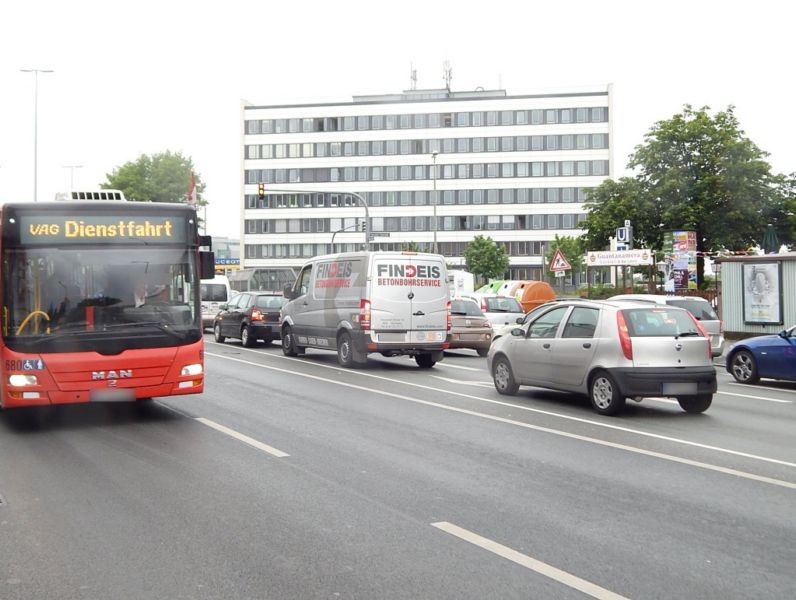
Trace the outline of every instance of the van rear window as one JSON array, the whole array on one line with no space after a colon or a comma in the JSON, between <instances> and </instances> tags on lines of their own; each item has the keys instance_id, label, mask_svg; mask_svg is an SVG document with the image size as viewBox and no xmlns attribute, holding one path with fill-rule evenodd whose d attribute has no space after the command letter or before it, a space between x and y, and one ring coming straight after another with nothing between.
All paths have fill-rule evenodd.
<instances>
[{"instance_id":1,"label":"van rear window","mask_svg":"<svg viewBox=\"0 0 796 600\"><path fill-rule=\"evenodd\" d=\"M661 307L655 308L626 309L622 311L631 337L670 337L684 335L702 335L688 312L681 310Z\"/></svg>"},{"instance_id":2,"label":"van rear window","mask_svg":"<svg viewBox=\"0 0 796 600\"><path fill-rule=\"evenodd\" d=\"M201 299L202 301L223 302L227 301L227 289L225 285L221 284L216 284L208 283L206 284L201 284L200 289Z\"/></svg>"}]
</instances>

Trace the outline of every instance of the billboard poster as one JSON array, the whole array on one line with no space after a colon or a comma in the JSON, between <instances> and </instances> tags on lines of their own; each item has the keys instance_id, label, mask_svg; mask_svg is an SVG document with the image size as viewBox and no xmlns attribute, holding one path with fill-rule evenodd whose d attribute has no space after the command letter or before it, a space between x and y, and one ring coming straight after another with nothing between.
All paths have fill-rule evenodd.
<instances>
[{"instance_id":1,"label":"billboard poster","mask_svg":"<svg viewBox=\"0 0 796 600\"><path fill-rule=\"evenodd\" d=\"M761 263L743 264L743 306L744 322L748 324L764 324L783 325L781 275L781 262L774 263Z\"/></svg>"},{"instance_id":2,"label":"billboard poster","mask_svg":"<svg viewBox=\"0 0 796 600\"><path fill-rule=\"evenodd\" d=\"M667 256L668 277L669 281L665 287L670 291L678 291L686 289L697 289L698 285L697 278L697 248L695 231L673 231L665 233L664 240L664 251Z\"/></svg>"}]
</instances>

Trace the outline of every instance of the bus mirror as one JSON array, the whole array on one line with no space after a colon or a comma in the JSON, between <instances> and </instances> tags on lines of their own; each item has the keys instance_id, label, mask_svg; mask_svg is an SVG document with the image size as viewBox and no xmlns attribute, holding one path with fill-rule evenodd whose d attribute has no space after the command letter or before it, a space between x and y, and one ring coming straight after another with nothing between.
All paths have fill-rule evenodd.
<instances>
[{"instance_id":1,"label":"bus mirror","mask_svg":"<svg viewBox=\"0 0 796 600\"><path fill-rule=\"evenodd\" d=\"M215 267L214 252L199 252L200 264L200 279L213 279L215 275Z\"/></svg>"},{"instance_id":2,"label":"bus mirror","mask_svg":"<svg viewBox=\"0 0 796 600\"><path fill-rule=\"evenodd\" d=\"M212 237L208 235L198 235L199 247L206 247L210 250L212 250Z\"/></svg>"}]
</instances>

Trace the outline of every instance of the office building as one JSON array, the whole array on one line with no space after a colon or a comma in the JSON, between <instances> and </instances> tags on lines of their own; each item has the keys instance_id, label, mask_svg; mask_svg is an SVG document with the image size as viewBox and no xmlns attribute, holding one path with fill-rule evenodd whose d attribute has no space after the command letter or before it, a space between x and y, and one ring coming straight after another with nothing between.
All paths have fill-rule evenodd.
<instances>
[{"instance_id":1,"label":"office building","mask_svg":"<svg viewBox=\"0 0 796 600\"><path fill-rule=\"evenodd\" d=\"M245 269L292 269L314 255L361 248L365 242L365 204L370 218L371 248L390 250L415 247L444 254L451 265L462 265L464 248L477 235L487 236L505 246L511 259L508 279L542 279L545 247L556 236L579 236L578 223L586 217L583 203L589 190L611 175L611 90L609 86L542 94L508 95L505 90L412 90L398 94L354 97L351 102L266 106L242 104L242 258ZM265 198L258 197L260 183L265 187Z\"/></svg>"}]
</instances>

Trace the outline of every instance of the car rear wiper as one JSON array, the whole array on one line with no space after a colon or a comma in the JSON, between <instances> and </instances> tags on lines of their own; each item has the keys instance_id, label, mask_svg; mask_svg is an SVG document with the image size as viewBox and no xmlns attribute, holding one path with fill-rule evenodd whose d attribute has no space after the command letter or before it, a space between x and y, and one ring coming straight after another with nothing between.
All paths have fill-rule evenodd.
<instances>
[{"instance_id":1,"label":"car rear wiper","mask_svg":"<svg viewBox=\"0 0 796 600\"><path fill-rule=\"evenodd\" d=\"M698 332L693 331L690 331L681 333L675 335L675 339L679 338L680 337L690 337L701 336L702 334Z\"/></svg>"}]
</instances>

